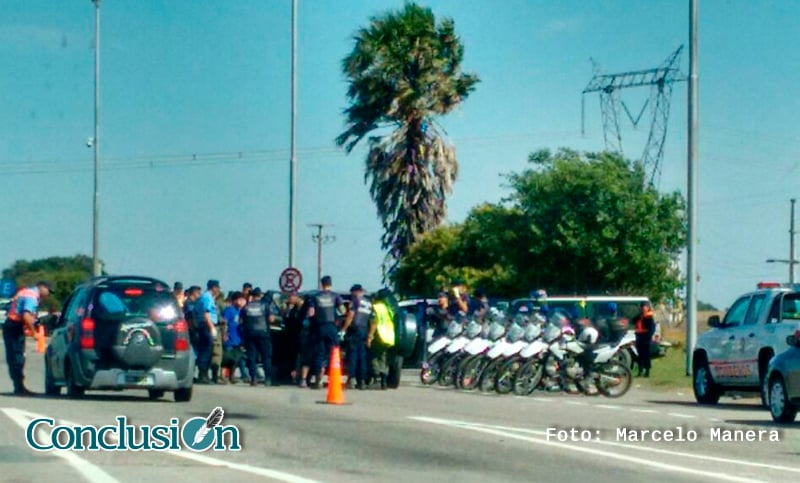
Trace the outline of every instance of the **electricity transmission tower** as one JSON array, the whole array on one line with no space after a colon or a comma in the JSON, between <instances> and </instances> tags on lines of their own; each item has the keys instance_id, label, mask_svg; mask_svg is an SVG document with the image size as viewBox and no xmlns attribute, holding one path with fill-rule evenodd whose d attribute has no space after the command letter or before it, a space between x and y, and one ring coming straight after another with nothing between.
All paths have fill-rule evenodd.
<instances>
[{"instance_id":1,"label":"electricity transmission tower","mask_svg":"<svg viewBox=\"0 0 800 483\"><path fill-rule=\"evenodd\" d=\"M680 55L683 49L683 44L657 68L611 74L603 74L594 60L594 75L582 93L582 134L585 126L585 94L599 92L604 138L606 149L623 153L620 129L620 112L622 108L634 127L638 127L646 108L650 107L651 120L649 134L641 160L650 184L654 184L660 175L664 144L666 137L673 83L687 80L679 72ZM636 117L620 99L619 91L623 89L650 86L650 96Z\"/></svg>"}]
</instances>

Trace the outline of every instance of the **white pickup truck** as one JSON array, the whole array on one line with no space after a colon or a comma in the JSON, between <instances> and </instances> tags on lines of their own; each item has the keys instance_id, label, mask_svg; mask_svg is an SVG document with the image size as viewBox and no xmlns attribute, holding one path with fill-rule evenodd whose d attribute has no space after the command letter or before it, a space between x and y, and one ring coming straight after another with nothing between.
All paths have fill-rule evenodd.
<instances>
[{"instance_id":1,"label":"white pickup truck","mask_svg":"<svg viewBox=\"0 0 800 483\"><path fill-rule=\"evenodd\" d=\"M699 337L693 355L693 383L695 398L699 404L716 404L725 391L750 392L760 392L762 403L766 405L766 396L763 382L771 358L787 349L786 338L800 328L800 286L790 286L772 282L758 283L758 290L739 297L729 309L721 321L718 316L712 316L708 322L711 329Z\"/></svg>"}]
</instances>

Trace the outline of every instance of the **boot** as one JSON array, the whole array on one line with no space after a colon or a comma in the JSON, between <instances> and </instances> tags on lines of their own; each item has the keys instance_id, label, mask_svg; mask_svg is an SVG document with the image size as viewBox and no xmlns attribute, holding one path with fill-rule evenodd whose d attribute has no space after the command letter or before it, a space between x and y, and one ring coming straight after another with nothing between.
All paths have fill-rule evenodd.
<instances>
[{"instance_id":1,"label":"boot","mask_svg":"<svg viewBox=\"0 0 800 483\"><path fill-rule=\"evenodd\" d=\"M347 383L346 381L345 388L346 390L350 390L354 389L354 384L352 379L348 378Z\"/></svg>"},{"instance_id":2,"label":"boot","mask_svg":"<svg viewBox=\"0 0 800 483\"><path fill-rule=\"evenodd\" d=\"M211 371L212 375L211 377L211 381L214 385L219 383L219 367L217 366L212 366Z\"/></svg>"},{"instance_id":3,"label":"boot","mask_svg":"<svg viewBox=\"0 0 800 483\"><path fill-rule=\"evenodd\" d=\"M643 377L648 378L650 377L650 370L649 368L644 370Z\"/></svg>"},{"instance_id":4,"label":"boot","mask_svg":"<svg viewBox=\"0 0 800 483\"><path fill-rule=\"evenodd\" d=\"M387 379L386 375L381 375L380 378L380 389L382 390L386 390L387 388Z\"/></svg>"},{"instance_id":5,"label":"boot","mask_svg":"<svg viewBox=\"0 0 800 483\"><path fill-rule=\"evenodd\" d=\"M638 369L637 377L642 377L643 375L643 370L640 366Z\"/></svg>"},{"instance_id":6,"label":"boot","mask_svg":"<svg viewBox=\"0 0 800 483\"><path fill-rule=\"evenodd\" d=\"M356 385L356 389L359 390L363 390L365 389L365 385L363 380L358 380Z\"/></svg>"}]
</instances>

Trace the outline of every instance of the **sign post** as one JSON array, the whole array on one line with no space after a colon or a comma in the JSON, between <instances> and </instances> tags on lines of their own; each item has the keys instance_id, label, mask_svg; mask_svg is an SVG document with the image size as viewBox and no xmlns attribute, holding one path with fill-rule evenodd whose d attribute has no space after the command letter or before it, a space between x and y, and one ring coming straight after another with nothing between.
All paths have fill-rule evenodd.
<instances>
[{"instance_id":1,"label":"sign post","mask_svg":"<svg viewBox=\"0 0 800 483\"><path fill-rule=\"evenodd\" d=\"M298 269L290 267L281 272L279 283L280 289L284 292L298 292L302 286L302 274Z\"/></svg>"}]
</instances>

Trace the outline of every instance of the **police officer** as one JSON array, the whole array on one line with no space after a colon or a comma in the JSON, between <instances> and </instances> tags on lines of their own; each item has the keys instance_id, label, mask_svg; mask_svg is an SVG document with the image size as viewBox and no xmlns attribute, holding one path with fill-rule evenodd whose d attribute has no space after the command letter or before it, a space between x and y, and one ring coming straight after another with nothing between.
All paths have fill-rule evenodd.
<instances>
[{"instance_id":1,"label":"police officer","mask_svg":"<svg viewBox=\"0 0 800 483\"><path fill-rule=\"evenodd\" d=\"M464 282L460 279L455 279L451 285L448 301L448 310L451 316L455 319L460 319L471 314L470 309L471 301Z\"/></svg>"},{"instance_id":2,"label":"police officer","mask_svg":"<svg viewBox=\"0 0 800 483\"><path fill-rule=\"evenodd\" d=\"M34 394L24 386L24 375L26 330L38 338L38 335L34 329L34 324L37 320L38 307L41 300L48 297L51 292L51 286L46 282L40 281L33 287L20 289L12 299L3 328L3 336L6 354L6 360L9 370L9 374L14 386L14 395L27 396Z\"/></svg>"},{"instance_id":3,"label":"police officer","mask_svg":"<svg viewBox=\"0 0 800 483\"><path fill-rule=\"evenodd\" d=\"M331 291L332 281L331 276L323 276L320 282L321 290L309 298L309 302L307 315L311 322L311 328L314 340L314 351L313 364L311 368L312 373L318 376L311 388L320 388L324 372L324 361L330 356L332 348L339 345L339 336L336 324L337 313L342 314L344 306L343 298Z\"/></svg>"},{"instance_id":4,"label":"police officer","mask_svg":"<svg viewBox=\"0 0 800 483\"><path fill-rule=\"evenodd\" d=\"M264 372L264 386L271 386L271 380L272 346L269 325L273 317L263 299L263 293L259 287L250 293L252 300L245 305L241 312L240 319L243 325L243 334L245 340L250 377L250 385L254 387L257 383L257 363L260 358Z\"/></svg>"},{"instance_id":5,"label":"police officer","mask_svg":"<svg viewBox=\"0 0 800 483\"><path fill-rule=\"evenodd\" d=\"M655 330L654 314L652 308L648 302L642 302L640 306L640 313L633 320L635 329L636 341L636 346L638 354L638 376L649 377L651 365L651 343Z\"/></svg>"},{"instance_id":6,"label":"police officer","mask_svg":"<svg viewBox=\"0 0 800 483\"><path fill-rule=\"evenodd\" d=\"M352 298L350 307L348 311L341 331L346 334L352 326L352 332L349 336L350 340L348 354L348 375L347 388L352 390L354 378L357 382L356 387L360 390L364 389L364 385L367 377L367 348L366 343L369 326L372 315L372 307L369 301L364 298L363 288L360 284L352 285L350 290Z\"/></svg>"},{"instance_id":7,"label":"police officer","mask_svg":"<svg viewBox=\"0 0 800 483\"><path fill-rule=\"evenodd\" d=\"M219 281L210 279L207 283L207 291L202 294L195 304L195 320L197 331L196 351L197 353L197 365L199 373L198 380L198 384L210 384L209 374L215 341L218 335L217 328L219 321L219 315L215 301L221 292Z\"/></svg>"},{"instance_id":8,"label":"police officer","mask_svg":"<svg viewBox=\"0 0 800 483\"><path fill-rule=\"evenodd\" d=\"M384 289L373 296L373 309L375 316L371 319L367 337L366 346L370 349L372 360L372 368L374 376L378 378L382 390L387 389L387 380L389 372L388 360L389 352L395 344L395 326L394 313L390 310L387 300L389 293Z\"/></svg>"}]
</instances>

